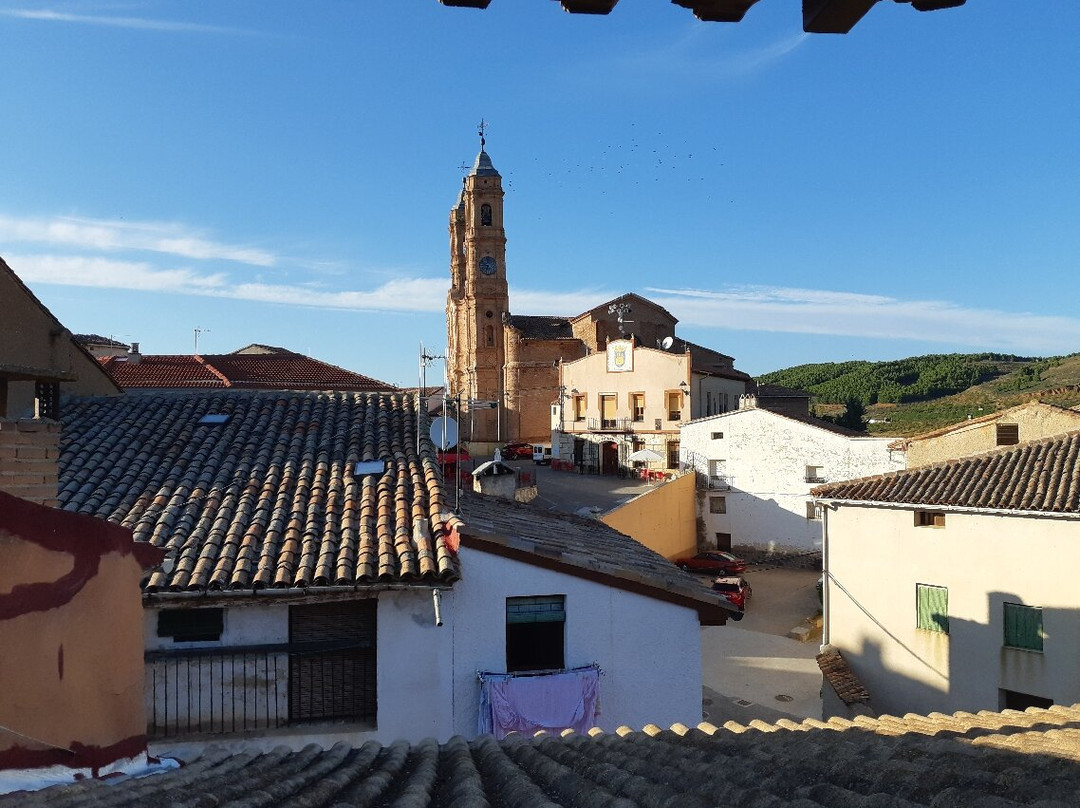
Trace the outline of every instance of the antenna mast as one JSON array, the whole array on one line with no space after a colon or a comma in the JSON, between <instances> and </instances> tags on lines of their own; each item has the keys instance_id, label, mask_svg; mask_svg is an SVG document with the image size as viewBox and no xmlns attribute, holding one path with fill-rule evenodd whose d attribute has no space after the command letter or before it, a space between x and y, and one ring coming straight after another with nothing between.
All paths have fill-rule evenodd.
<instances>
[{"instance_id":1,"label":"antenna mast","mask_svg":"<svg viewBox=\"0 0 1080 808\"><path fill-rule=\"evenodd\" d=\"M198 343L200 334L205 333L210 333L210 329L206 329L195 327L194 330L194 354L198 356L199 350Z\"/></svg>"}]
</instances>

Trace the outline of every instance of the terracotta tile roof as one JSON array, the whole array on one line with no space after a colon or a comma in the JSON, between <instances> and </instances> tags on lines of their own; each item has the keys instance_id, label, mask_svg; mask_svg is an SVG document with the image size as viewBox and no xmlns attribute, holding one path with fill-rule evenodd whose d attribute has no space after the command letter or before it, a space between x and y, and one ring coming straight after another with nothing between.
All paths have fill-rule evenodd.
<instances>
[{"instance_id":1,"label":"terracotta tile roof","mask_svg":"<svg viewBox=\"0 0 1080 808\"><path fill-rule=\"evenodd\" d=\"M227 382L193 356L181 355L142 355L137 362L126 356L114 356L102 357L99 361L112 378L123 388L226 388Z\"/></svg>"},{"instance_id":2,"label":"terracotta tile roof","mask_svg":"<svg viewBox=\"0 0 1080 808\"><path fill-rule=\"evenodd\" d=\"M516 806L520 808L568 806L695 808L717 805L763 808L970 806L985 808L1036 805L1046 808L1076 804L1080 747L1080 708L1055 707L1043 710L892 716L793 722L684 726L584 735L461 739L353 746L342 743L325 750L313 745L295 752L281 746L271 751L232 754L217 746L182 768L140 779L88 780L35 792L0 796L0 808L116 808L139 805L296 806L394 805L409 808L445 806Z\"/></svg>"},{"instance_id":3,"label":"terracotta tile roof","mask_svg":"<svg viewBox=\"0 0 1080 808\"><path fill-rule=\"evenodd\" d=\"M452 532L458 522L447 506L430 442L424 434L421 454L417 454L414 399L398 395L351 393L184 392L73 400L63 414L59 498L63 509L103 518L131 529L135 539L167 549L174 566L168 574L156 570L144 585L147 591L179 592L451 582L460 575ZM353 472L357 460L388 462L386 473L355 478ZM228 415L224 424L199 424L206 414Z\"/></svg>"},{"instance_id":4,"label":"terracotta tile roof","mask_svg":"<svg viewBox=\"0 0 1080 808\"><path fill-rule=\"evenodd\" d=\"M524 315L510 315L510 325L521 332L523 338L527 339L544 340L573 339L574 335L569 319L564 317Z\"/></svg>"},{"instance_id":5,"label":"terracotta tile roof","mask_svg":"<svg viewBox=\"0 0 1080 808\"><path fill-rule=\"evenodd\" d=\"M741 619L741 613L725 604L696 577L675 567L671 562L634 539L597 520L548 510L532 505L469 493L462 493L460 514L465 523L461 531L461 545L511 557L528 556L529 563L544 565L567 573L697 610L704 625L722 624L727 618Z\"/></svg>"},{"instance_id":6,"label":"terracotta tile roof","mask_svg":"<svg viewBox=\"0 0 1080 808\"><path fill-rule=\"evenodd\" d=\"M355 392L382 391L397 391L395 386L300 354L275 352L269 353L202 355L141 355L136 362L130 356L106 357L99 360L116 382L124 388L179 389L212 389L216 388L278 390L331 390Z\"/></svg>"},{"instance_id":7,"label":"terracotta tile roof","mask_svg":"<svg viewBox=\"0 0 1080 808\"><path fill-rule=\"evenodd\" d=\"M886 474L820 486L810 491L815 497L832 500L908 504L1017 511L1080 514L1080 431L1064 435L997 450L984 454Z\"/></svg>"},{"instance_id":8,"label":"terracotta tile roof","mask_svg":"<svg viewBox=\"0 0 1080 808\"><path fill-rule=\"evenodd\" d=\"M871 695L837 649L830 649L819 654L816 658L817 663L827 683L846 704L868 703Z\"/></svg>"}]
</instances>

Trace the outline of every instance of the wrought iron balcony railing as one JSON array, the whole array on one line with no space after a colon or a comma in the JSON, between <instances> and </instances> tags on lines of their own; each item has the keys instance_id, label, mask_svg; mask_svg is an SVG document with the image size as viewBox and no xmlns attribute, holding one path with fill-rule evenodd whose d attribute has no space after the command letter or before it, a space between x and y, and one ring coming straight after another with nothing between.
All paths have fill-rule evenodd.
<instances>
[{"instance_id":1,"label":"wrought iron balcony railing","mask_svg":"<svg viewBox=\"0 0 1080 808\"><path fill-rule=\"evenodd\" d=\"M375 722L376 697L375 656L371 643L303 643L149 651L145 654L148 731L150 738L230 733L282 727L304 722L348 719L360 722Z\"/></svg>"}]
</instances>

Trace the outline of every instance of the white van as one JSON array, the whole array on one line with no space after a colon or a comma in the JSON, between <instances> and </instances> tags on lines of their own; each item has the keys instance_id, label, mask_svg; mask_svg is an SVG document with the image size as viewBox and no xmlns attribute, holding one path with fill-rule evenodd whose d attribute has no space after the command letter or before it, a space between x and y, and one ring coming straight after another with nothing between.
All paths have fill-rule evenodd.
<instances>
[{"instance_id":1,"label":"white van","mask_svg":"<svg viewBox=\"0 0 1080 808\"><path fill-rule=\"evenodd\" d=\"M552 458L552 450L550 446L537 445L533 445L533 459L535 464L540 465L550 465Z\"/></svg>"}]
</instances>

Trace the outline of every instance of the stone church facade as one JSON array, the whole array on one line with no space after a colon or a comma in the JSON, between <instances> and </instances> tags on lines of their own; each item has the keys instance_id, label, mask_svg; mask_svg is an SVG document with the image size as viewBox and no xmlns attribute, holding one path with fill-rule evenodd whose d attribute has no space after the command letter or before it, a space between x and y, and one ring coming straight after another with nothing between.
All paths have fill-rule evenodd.
<instances>
[{"instance_id":1,"label":"stone church facade","mask_svg":"<svg viewBox=\"0 0 1080 808\"><path fill-rule=\"evenodd\" d=\"M680 353L691 352L696 367L709 366L712 371L749 381L749 377L734 369L732 358L675 338L676 318L659 305L630 293L573 317L511 314L508 293L502 179L485 150L482 138L481 149L467 177L449 219L451 284L447 301L447 356L448 396L457 401L461 431L476 456L489 453L497 445L511 441L550 443L553 405L559 404L559 365L605 350L609 340L632 337L637 344Z\"/></svg>"}]
</instances>

